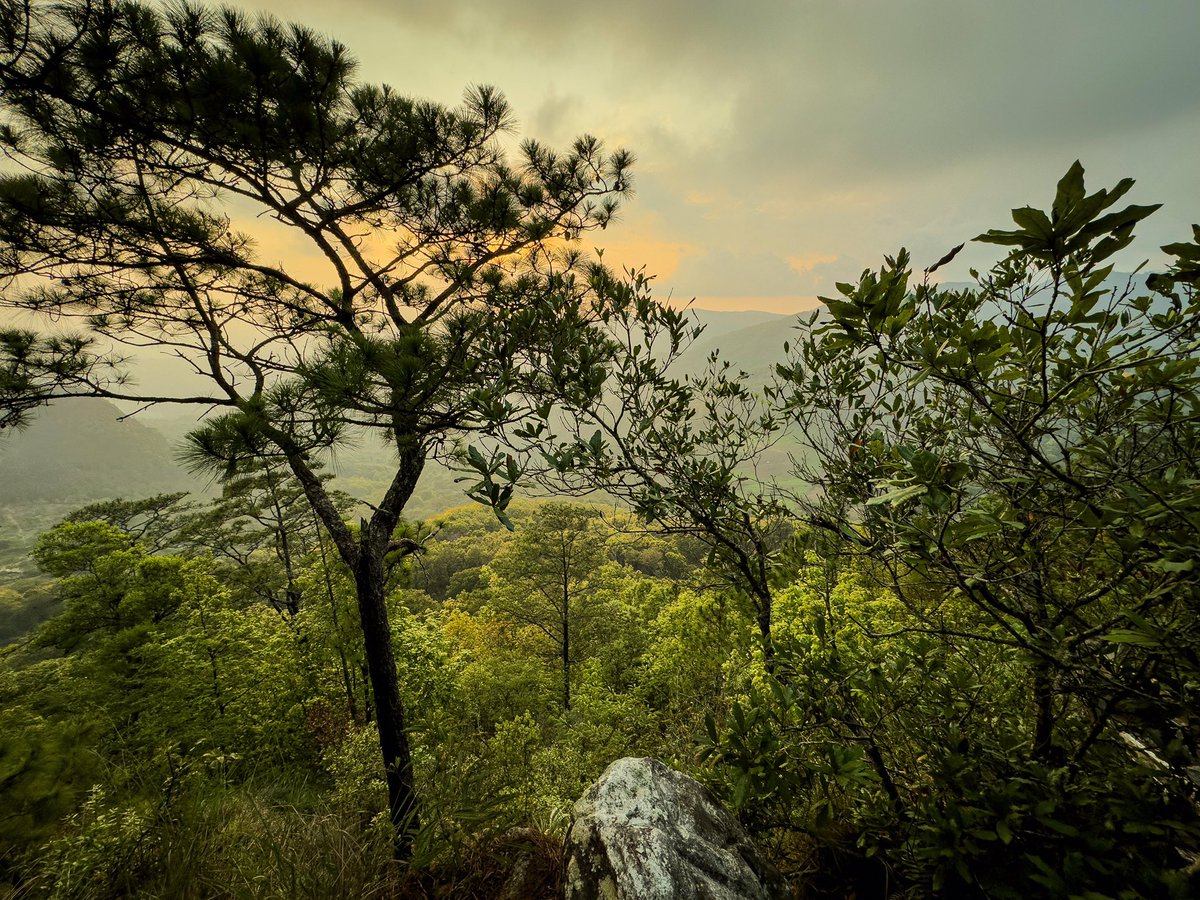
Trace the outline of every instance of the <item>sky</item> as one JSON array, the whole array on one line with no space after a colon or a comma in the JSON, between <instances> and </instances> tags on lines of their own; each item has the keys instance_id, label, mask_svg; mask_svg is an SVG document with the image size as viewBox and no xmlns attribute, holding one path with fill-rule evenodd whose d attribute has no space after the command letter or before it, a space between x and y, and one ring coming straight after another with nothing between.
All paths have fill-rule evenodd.
<instances>
[{"instance_id":1,"label":"sky","mask_svg":"<svg viewBox=\"0 0 1200 900\"><path fill-rule=\"evenodd\" d=\"M607 231L587 236L609 262L644 268L656 278L657 296L707 309L800 313L904 246L919 270L989 228L1007 228L1012 206L1049 207L1057 180L1077 158L1085 165L1089 189L1110 187L1125 176L1138 180L1127 201L1166 205L1138 228L1140 240L1116 262L1127 271L1146 258L1161 265L1160 244L1187 239L1200 209L1200 0L602 0L237 0L236 7L302 23L343 42L358 60L361 81L390 84L402 93L454 105L471 85L495 85L508 97L523 136L562 148L585 131L635 153L634 195ZM995 260L999 247L971 244L941 276L958 282ZM269 249L286 260L312 252L303 238L280 226Z\"/></svg>"},{"instance_id":2,"label":"sky","mask_svg":"<svg viewBox=\"0 0 1200 900\"><path fill-rule=\"evenodd\" d=\"M1162 261L1157 245L1190 237L1189 223L1200 220L1200 0L609 0L594 3L532 0L247 0L236 6L299 22L338 39L358 58L360 80L387 83L409 95L455 105L469 85L492 84L506 95L517 117L520 135L560 148L585 131L635 153L635 195L609 230L593 237L611 262L647 269L662 296L708 308L798 312L905 245L920 269L987 228L1006 227L1012 206L1049 207L1056 181L1078 157L1086 168L1089 189L1110 187L1123 176L1138 179L1129 202L1166 204L1139 230L1140 240L1119 266ZM969 245L945 277L963 279L970 265L987 267L997 248Z\"/></svg>"}]
</instances>

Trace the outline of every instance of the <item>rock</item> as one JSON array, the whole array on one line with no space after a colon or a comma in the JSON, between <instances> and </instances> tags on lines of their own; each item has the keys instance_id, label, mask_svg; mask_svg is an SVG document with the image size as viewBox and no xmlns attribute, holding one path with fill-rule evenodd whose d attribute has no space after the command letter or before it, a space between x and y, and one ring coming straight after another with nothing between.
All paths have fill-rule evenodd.
<instances>
[{"instance_id":1,"label":"rock","mask_svg":"<svg viewBox=\"0 0 1200 900\"><path fill-rule=\"evenodd\" d=\"M764 860L738 823L701 784L652 758L625 758L614 762L576 804L565 850L565 900L768 900L790 896L786 881Z\"/></svg>"}]
</instances>

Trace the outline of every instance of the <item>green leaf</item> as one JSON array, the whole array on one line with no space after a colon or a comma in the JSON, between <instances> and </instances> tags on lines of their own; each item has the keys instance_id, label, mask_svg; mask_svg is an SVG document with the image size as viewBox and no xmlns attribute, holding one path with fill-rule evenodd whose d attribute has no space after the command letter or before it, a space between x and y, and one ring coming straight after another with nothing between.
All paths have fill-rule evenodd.
<instances>
[{"instance_id":1,"label":"green leaf","mask_svg":"<svg viewBox=\"0 0 1200 900\"><path fill-rule=\"evenodd\" d=\"M1180 573L1192 571L1195 567L1195 559L1175 560L1163 558L1155 561L1151 563L1151 567L1159 571L1167 573Z\"/></svg>"},{"instance_id":2,"label":"green leaf","mask_svg":"<svg viewBox=\"0 0 1200 900\"><path fill-rule=\"evenodd\" d=\"M1028 233L1042 240L1049 239L1053 233L1053 226L1043 211L1030 207L1025 207L1012 210L1012 219Z\"/></svg>"},{"instance_id":3,"label":"green leaf","mask_svg":"<svg viewBox=\"0 0 1200 900\"><path fill-rule=\"evenodd\" d=\"M1151 647L1160 646L1161 641L1154 636L1144 632L1126 629L1119 629L1102 636L1103 640L1113 643L1130 644Z\"/></svg>"},{"instance_id":4,"label":"green leaf","mask_svg":"<svg viewBox=\"0 0 1200 900\"><path fill-rule=\"evenodd\" d=\"M1058 183L1053 208L1053 218L1055 222L1065 218L1078 203L1083 200L1086 195L1084 183L1084 168L1077 159Z\"/></svg>"},{"instance_id":5,"label":"green leaf","mask_svg":"<svg viewBox=\"0 0 1200 900\"><path fill-rule=\"evenodd\" d=\"M896 506L910 499L927 493L928 489L925 484L915 484L893 490L869 500L866 505L871 506L886 504Z\"/></svg>"}]
</instances>

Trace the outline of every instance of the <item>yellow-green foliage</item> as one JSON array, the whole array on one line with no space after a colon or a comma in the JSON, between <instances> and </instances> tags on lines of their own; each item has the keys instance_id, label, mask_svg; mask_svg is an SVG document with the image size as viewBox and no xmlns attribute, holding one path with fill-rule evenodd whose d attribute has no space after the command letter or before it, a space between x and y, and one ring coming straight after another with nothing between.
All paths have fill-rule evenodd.
<instances>
[{"instance_id":1,"label":"yellow-green foliage","mask_svg":"<svg viewBox=\"0 0 1200 900\"><path fill-rule=\"evenodd\" d=\"M959 646L949 634L999 635L958 593L881 587L868 560L825 560L811 552L782 567L774 588L771 668L745 595L641 572L612 558L597 562L575 586L582 611L573 640L570 710L562 705L562 673L553 641L537 623L545 608L485 562L472 590L440 603L415 584L419 565L398 565L387 602L421 799L417 864L456 871L479 848L519 825L562 836L574 801L614 758L654 755L707 781L777 853L796 848L795 834L834 847L857 828L866 837L899 808L920 809L933 820L948 778L974 785L966 736L986 733L995 758L1006 759L1028 727L1028 695L1021 662L999 639ZM41 628L34 646L0 665L0 786L12 812L0 828L0 840L35 895L99 898L134 889L201 897L270 872L292 897L392 890L386 870L390 825L350 578L317 556L306 559L295 580L306 602L294 618L251 599L202 560L150 555L102 527L72 527L44 540L44 559L60 568L61 613ZM1014 834L1024 812L989 795L951 812ZM508 536L475 522L459 538L462 559L502 553ZM963 845L938 818L938 838L901 858L918 873L917 856ZM276 798L263 781L304 782L302 800ZM628 559L627 537L600 534L592 549L616 547ZM60 658L39 658L45 647L67 652ZM1007 819L993 823L997 803Z\"/></svg>"},{"instance_id":2,"label":"yellow-green foliage","mask_svg":"<svg viewBox=\"0 0 1200 900\"><path fill-rule=\"evenodd\" d=\"M147 677L155 677L163 689L153 715L163 709L183 718L156 724L162 739L193 739L242 756L248 762L286 762L289 756L302 752L303 707L309 686L297 658L297 631L278 613L262 605L235 606L229 591L204 571L203 565L188 565L175 592L176 606L169 637L147 648L145 658Z\"/></svg>"},{"instance_id":3,"label":"yellow-green foliage","mask_svg":"<svg viewBox=\"0 0 1200 900\"><path fill-rule=\"evenodd\" d=\"M799 662L812 654L824 653L829 646L856 656L886 657L894 645L894 635L901 632L910 619L904 606L888 591L866 585L858 573L832 570L811 554L795 580L776 594L772 635L778 647L785 647Z\"/></svg>"}]
</instances>

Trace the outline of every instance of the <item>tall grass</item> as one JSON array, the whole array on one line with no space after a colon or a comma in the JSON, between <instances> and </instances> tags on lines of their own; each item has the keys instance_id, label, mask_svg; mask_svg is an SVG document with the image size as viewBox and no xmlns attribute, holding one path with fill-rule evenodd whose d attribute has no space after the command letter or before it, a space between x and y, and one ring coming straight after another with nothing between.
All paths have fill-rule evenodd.
<instances>
[{"instance_id":1,"label":"tall grass","mask_svg":"<svg viewBox=\"0 0 1200 900\"><path fill-rule=\"evenodd\" d=\"M215 779L194 780L178 793L150 800L143 794L120 800L97 788L69 822L63 834L44 847L30 862L28 879L18 890L17 897L62 900L98 900L112 897L167 898L219 898L323 900L327 898L396 896L400 878L390 858L390 842L386 828L363 826L359 815L329 806L316 791L301 786L256 783L229 785Z\"/></svg>"},{"instance_id":2,"label":"tall grass","mask_svg":"<svg viewBox=\"0 0 1200 900\"><path fill-rule=\"evenodd\" d=\"M120 897L190 900L333 900L337 898L386 898L390 900L431 897L471 900L504 896L533 900L558 896L562 839L534 828L459 830L450 848L440 827L430 822L421 842L427 852L409 868L393 862L390 828L385 815L338 805L329 789L309 783L272 780L263 775L236 784L211 774L168 783L156 792L141 790L95 788L60 834L28 860L27 875L12 900L103 900Z\"/></svg>"}]
</instances>

